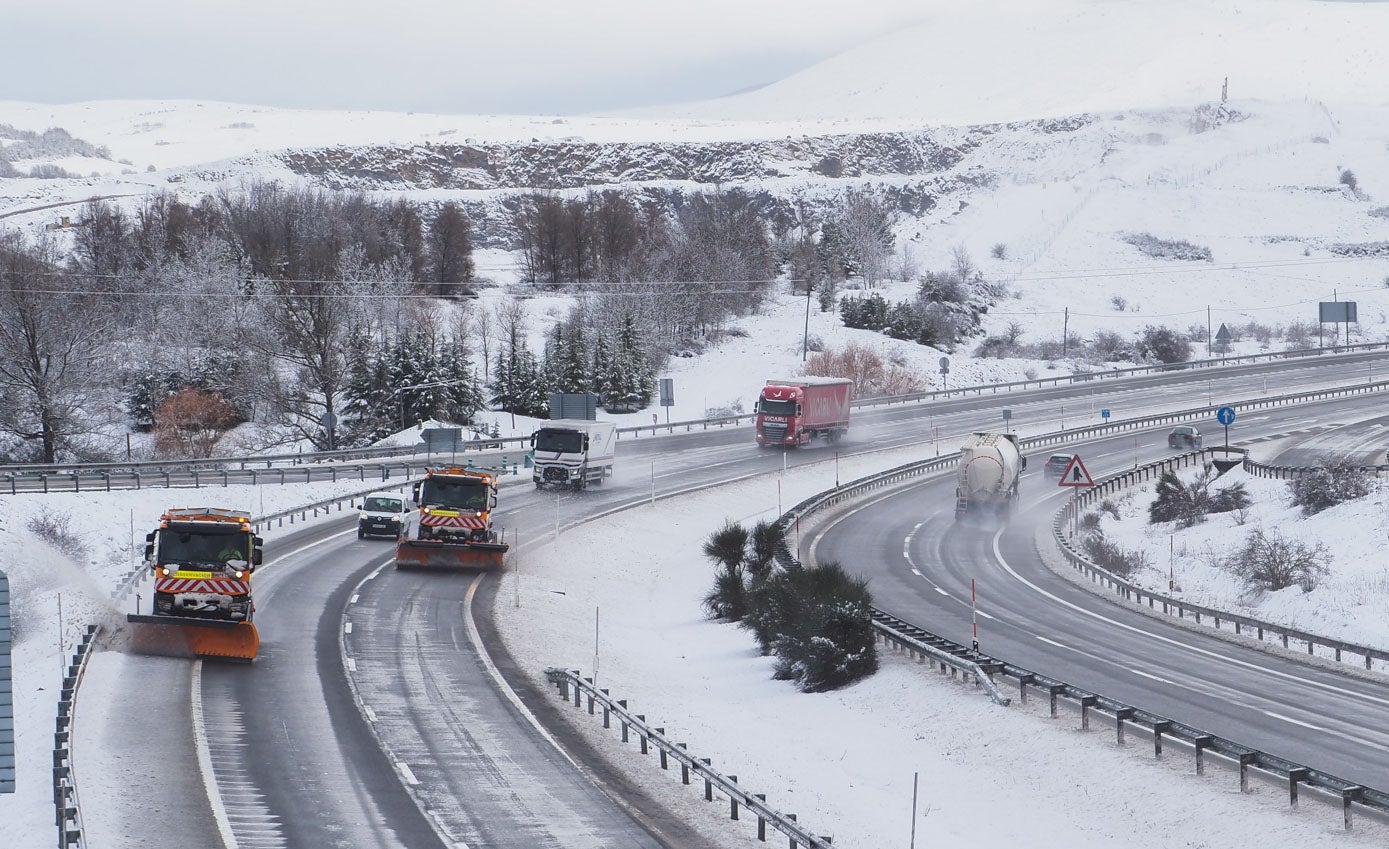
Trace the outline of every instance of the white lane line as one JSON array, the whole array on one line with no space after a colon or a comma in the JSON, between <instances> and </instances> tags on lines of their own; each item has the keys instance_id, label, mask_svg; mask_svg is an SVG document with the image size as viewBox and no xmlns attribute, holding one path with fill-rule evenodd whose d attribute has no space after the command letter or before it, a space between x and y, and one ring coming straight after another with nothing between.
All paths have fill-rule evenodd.
<instances>
[{"instance_id":1,"label":"white lane line","mask_svg":"<svg viewBox=\"0 0 1389 849\"><path fill-rule=\"evenodd\" d=\"M1054 640L1038 635L1033 635L1040 641L1062 649L1071 650L1069 646Z\"/></svg>"},{"instance_id":2,"label":"white lane line","mask_svg":"<svg viewBox=\"0 0 1389 849\"><path fill-rule=\"evenodd\" d=\"M354 593L349 600L349 604L357 604L359 600L360 594Z\"/></svg>"},{"instance_id":3,"label":"white lane line","mask_svg":"<svg viewBox=\"0 0 1389 849\"><path fill-rule=\"evenodd\" d=\"M950 597L949 596L948 592L937 586L932 588L942 596Z\"/></svg>"},{"instance_id":4,"label":"white lane line","mask_svg":"<svg viewBox=\"0 0 1389 849\"><path fill-rule=\"evenodd\" d=\"M347 657L345 660L345 664L349 670L355 672L357 668L355 659L351 657Z\"/></svg>"},{"instance_id":5,"label":"white lane line","mask_svg":"<svg viewBox=\"0 0 1389 849\"><path fill-rule=\"evenodd\" d=\"M351 634L353 629L352 622L348 621L344 623L344 634Z\"/></svg>"},{"instance_id":6,"label":"white lane line","mask_svg":"<svg viewBox=\"0 0 1389 849\"><path fill-rule=\"evenodd\" d=\"M198 766L213 815L225 849L238 849L238 845L219 792L212 763L201 699L201 674L203 661L197 658L193 665L190 690L191 704L191 714Z\"/></svg>"},{"instance_id":7,"label":"white lane line","mask_svg":"<svg viewBox=\"0 0 1389 849\"><path fill-rule=\"evenodd\" d=\"M407 784L412 786L416 786L420 783L407 764L401 761L397 761L396 766L403 776Z\"/></svg>"},{"instance_id":8,"label":"white lane line","mask_svg":"<svg viewBox=\"0 0 1389 849\"><path fill-rule=\"evenodd\" d=\"M924 577L920 571L914 567L910 570L919 577Z\"/></svg>"},{"instance_id":9,"label":"white lane line","mask_svg":"<svg viewBox=\"0 0 1389 849\"><path fill-rule=\"evenodd\" d=\"M1322 727L1267 710L1261 712L1270 717L1313 730L1324 732L1329 731Z\"/></svg>"},{"instance_id":10,"label":"white lane line","mask_svg":"<svg viewBox=\"0 0 1389 849\"><path fill-rule=\"evenodd\" d=\"M377 716L373 709L368 705L363 704L362 707L364 714L369 722L377 722Z\"/></svg>"},{"instance_id":11,"label":"white lane line","mask_svg":"<svg viewBox=\"0 0 1389 849\"><path fill-rule=\"evenodd\" d=\"M991 620L996 620L996 617L985 612L981 610L976 610L977 615L984 618Z\"/></svg>"},{"instance_id":12,"label":"white lane line","mask_svg":"<svg viewBox=\"0 0 1389 849\"><path fill-rule=\"evenodd\" d=\"M1165 684L1172 686L1183 686L1174 681L1137 669L1129 670L1136 675Z\"/></svg>"}]
</instances>

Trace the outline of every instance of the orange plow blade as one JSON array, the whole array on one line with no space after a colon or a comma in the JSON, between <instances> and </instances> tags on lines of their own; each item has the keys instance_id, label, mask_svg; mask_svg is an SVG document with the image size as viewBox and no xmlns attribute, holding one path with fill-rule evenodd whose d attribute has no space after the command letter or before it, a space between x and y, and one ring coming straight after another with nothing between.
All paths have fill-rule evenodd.
<instances>
[{"instance_id":1,"label":"orange plow blade","mask_svg":"<svg viewBox=\"0 0 1389 849\"><path fill-rule=\"evenodd\" d=\"M395 563L397 569L502 569L504 556L510 546L502 543L484 543L446 544L435 542L405 541L398 544Z\"/></svg>"},{"instance_id":2,"label":"orange plow blade","mask_svg":"<svg viewBox=\"0 0 1389 849\"><path fill-rule=\"evenodd\" d=\"M131 647L136 653L180 657L205 657L250 662L257 656L259 642L258 632L252 623L163 616L128 615L127 619L131 624Z\"/></svg>"}]
</instances>

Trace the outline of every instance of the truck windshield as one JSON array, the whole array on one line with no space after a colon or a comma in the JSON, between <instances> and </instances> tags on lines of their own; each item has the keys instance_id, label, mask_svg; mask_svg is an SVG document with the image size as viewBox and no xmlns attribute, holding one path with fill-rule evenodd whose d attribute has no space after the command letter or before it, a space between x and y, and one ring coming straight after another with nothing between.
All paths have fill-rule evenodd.
<instances>
[{"instance_id":1,"label":"truck windshield","mask_svg":"<svg viewBox=\"0 0 1389 849\"><path fill-rule=\"evenodd\" d=\"M549 452L578 453L583 452L583 435L574 431L567 431L543 429L536 434L536 451Z\"/></svg>"},{"instance_id":2,"label":"truck windshield","mask_svg":"<svg viewBox=\"0 0 1389 849\"><path fill-rule=\"evenodd\" d=\"M363 510L370 512L397 513L402 512L403 508L403 501L397 498L379 497L369 497L364 501Z\"/></svg>"},{"instance_id":3,"label":"truck windshield","mask_svg":"<svg viewBox=\"0 0 1389 849\"><path fill-rule=\"evenodd\" d=\"M469 509L479 511L487 511L489 491L485 484L473 481L450 481L437 478L430 478L424 482L421 492L421 505L451 509Z\"/></svg>"},{"instance_id":4,"label":"truck windshield","mask_svg":"<svg viewBox=\"0 0 1389 849\"><path fill-rule=\"evenodd\" d=\"M230 560L250 561L250 535L235 528L212 528L195 530L172 527L159 530L159 562L174 564L223 564Z\"/></svg>"},{"instance_id":5,"label":"truck windshield","mask_svg":"<svg viewBox=\"0 0 1389 849\"><path fill-rule=\"evenodd\" d=\"M790 417L795 415L796 409L796 402L789 400L781 400L761 399L759 402L759 412L765 415L783 416Z\"/></svg>"}]
</instances>

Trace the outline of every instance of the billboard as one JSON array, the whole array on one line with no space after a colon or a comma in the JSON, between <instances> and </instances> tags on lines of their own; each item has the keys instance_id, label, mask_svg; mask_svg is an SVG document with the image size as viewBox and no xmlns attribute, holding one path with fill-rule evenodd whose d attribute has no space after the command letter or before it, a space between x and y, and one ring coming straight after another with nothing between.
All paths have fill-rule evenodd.
<instances>
[{"instance_id":1,"label":"billboard","mask_svg":"<svg viewBox=\"0 0 1389 849\"><path fill-rule=\"evenodd\" d=\"M1358 322L1357 311L1357 302L1346 302L1335 301L1331 302L1319 302L1319 323L1345 323Z\"/></svg>"}]
</instances>

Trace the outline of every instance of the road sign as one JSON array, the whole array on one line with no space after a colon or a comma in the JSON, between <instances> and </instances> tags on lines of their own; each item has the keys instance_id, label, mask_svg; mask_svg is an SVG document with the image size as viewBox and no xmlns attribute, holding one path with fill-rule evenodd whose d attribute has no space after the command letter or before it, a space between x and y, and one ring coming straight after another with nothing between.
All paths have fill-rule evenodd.
<instances>
[{"instance_id":1,"label":"road sign","mask_svg":"<svg viewBox=\"0 0 1389 849\"><path fill-rule=\"evenodd\" d=\"M668 407L674 405L673 379L669 378L660 378L659 383L660 406Z\"/></svg>"},{"instance_id":2,"label":"road sign","mask_svg":"<svg viewBox=\"0 0 1389 849\"><path fill-rule=\"evenodd\" d=\"M950 368L950 362L949 357L944 356L940 357L938 362L941 373L944 374L948 373Z\"/></svg>"},{"instance_id":3,"label":"road sign","mask_svg":"<svg viewBox=\"0 0 1389 849\"><path fill-rule=\"evenodd\" d=\"M1228 426L1233 423L1236 417L1235 410L1229 406L1222 406L1217 412L1216 417L1218 422L1224 426Z\"/></svg>"},{"instance_id":4,"label":"road sign","mask_svg":"<svg viewBox=\"0 0 1389 849\"><path fill-rule=\"evenodd\" d=\"M1012 413L1011 409L1006 408L1002 410L1002 417L1005 422L1010 421L1012 417Z\"/></svg>"},{"instance_id":5,"label":"road sign","mask_svg":"<svg viewBox=\"0 0 1389 849\"><path fill-rule=\"evenodd\" d=\"M1108 408L1101 409L1101 414L1102 418L1106 419L1106 420L1110 418L1111 413Z\"/></svg>"},{"instance_id":6,"label":"road sign","mask_svg":"<svg viewBox=\"0 0 1389 849\"><path fill-rule=\"evenodd\" d=\"M1062 474L1057 486L1066 487L1094 487L1094 482L1084 465L1079 455L1073 455Z\"/></svg>"},{"instance_id":7,"label":"road sign","mask_svg":"<svg viewBox=\"0 0 1389 849\"><path fill-rule=\"evenodd\" d=\"M1223 352L1227 351L1232 341L1232 335L1225 323L1222 323L1215 335L1214 340L1216 347Z\"/></svg>"}]
</instances>

